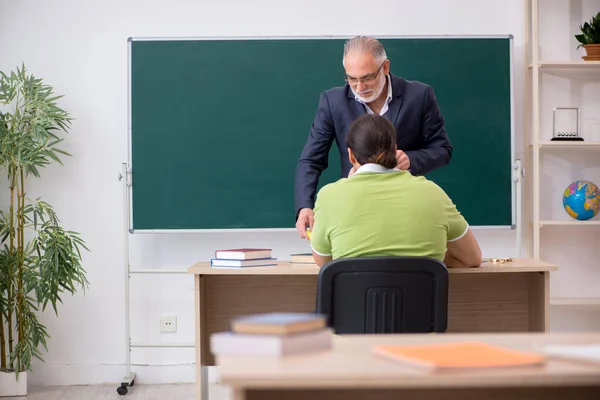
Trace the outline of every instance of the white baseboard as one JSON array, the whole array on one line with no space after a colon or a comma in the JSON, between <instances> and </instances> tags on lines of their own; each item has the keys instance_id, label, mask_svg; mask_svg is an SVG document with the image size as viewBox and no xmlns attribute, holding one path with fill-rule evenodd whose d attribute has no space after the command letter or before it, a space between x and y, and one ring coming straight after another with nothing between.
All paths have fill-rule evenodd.
<instances>
[{"instance_id":1,"label":"white baseboard","mask_svg":"<svg viewBox=\"0 0 600 400\"><path fill-rule=\"evenodd\" d=\"M600 298L594 297L596 298L550 298L550 306L591 306L600 307Z\"/></svg>"},{"instance_id":2,"label":"white baseboard","mask_svg":"<svg viewBox=\"0 0 600 400\"><path fill-rule=\"evenodd\" d=\"M71 365L49 364L36 364L28 375L29 384L33 386L58 386L104 384L114 384L116 389L120 384L125 374L125 365L107 365L81 364ZM135 384L148 384L189 383L195 383L195 364L188 364L184 365L138 366L132 365L131 370L135 375ZM209 383L216 383L218 379L218 367L208 367L208 375Z\"/></svg>"}]
</instances>

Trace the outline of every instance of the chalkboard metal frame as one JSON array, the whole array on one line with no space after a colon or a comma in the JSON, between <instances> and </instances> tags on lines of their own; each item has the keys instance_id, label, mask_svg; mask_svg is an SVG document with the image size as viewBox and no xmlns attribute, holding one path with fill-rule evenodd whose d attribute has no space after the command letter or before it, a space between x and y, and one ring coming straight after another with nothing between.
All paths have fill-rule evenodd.
<instances>
[{"instance_id":1,"label":"chalkboard metal frame","mask_svg":"<svg viewBox=\"0 0 600 400\"><path fill-rule=\"evenodd\" d=\"M174 37L129 37L127 43L127 163L123 165L126 193L124 194L126 203L125 218L127 222L126 230L130 233L148 233L153 234L215 232L273 232L277 231L286 232L295 231L295 228L253 228L185 229L133 229L133 211L131 172L133 167L132 162L132 76L132 41L191 41L208 40L212 41L223 40L336 40L350 39L353 35L299 35L297 36L222 36ZM487 39L494 38L509 39L510 97L510 136L511 166L513 170L511 190L511 225L503 226L471 226L472 230L494 230L517 229L517 236L520 236L521 224L520 210L516 209L521 200L516 197L522 195L518 187L520 183L519 174L523 173L519 165L520 160L515 159L515 133L514 60L514 37L511 33L504 35L377 35L377 39Z\"/></svg>"}]
</instances>

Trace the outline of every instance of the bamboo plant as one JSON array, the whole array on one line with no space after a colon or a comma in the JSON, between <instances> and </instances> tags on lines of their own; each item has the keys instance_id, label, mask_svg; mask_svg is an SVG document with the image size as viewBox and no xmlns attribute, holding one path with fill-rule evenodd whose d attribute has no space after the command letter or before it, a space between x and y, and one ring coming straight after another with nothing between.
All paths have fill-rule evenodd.
<instances>
[{"instance_id":1,"label":"bamboo plant","mask_svg":"<svg viewBox=\"0 0 600 400\"><path fill-rule=\"evenodd\" d=\"M42 347L47 351L48 332L37 316L50 305L56 315L64 293L75 294L79 288L85 290L88 284L82 264L81 250L87 250L86 244L77 232L68 231L61 227L59 219L51 206L40 199L28 199L26 191L27 177L40 178L41 169L54 162L62 164L60 157L70 155L57 147L64 139L60 134L67 134L72 120L68 113L57 105L57 100L63 97L53 95L53 88L43 83L41 79L28 74L23 65L8 74L0 71L0 167L6 175L6 187L0 183L0 192L9 195L8 208L0 211L0 370L17 373L31 369L32 357L42 360Z\"/></svg>"}]
</instances>

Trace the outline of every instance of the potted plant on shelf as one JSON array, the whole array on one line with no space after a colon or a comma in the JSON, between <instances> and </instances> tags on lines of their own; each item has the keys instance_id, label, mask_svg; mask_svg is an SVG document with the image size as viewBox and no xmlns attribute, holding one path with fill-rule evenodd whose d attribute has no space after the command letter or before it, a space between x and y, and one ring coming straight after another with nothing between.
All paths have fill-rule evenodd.
<instances>
[{"instance_id":1,"label":"potted plant on shelf","mask_svg":"<svg viewBox=\"0 0 600 400\"><path fill-rule=\"evenodd\" d=\"M587 55L582 57L585 61L596 61L600 60L600 11L598 14L589 21L579 27L581 34L575 35L576 40L580 43L577 48L584 47Z\"/></svg>"},{"instance_id":2,"label":"potted plant on shelf","mask_svg":"<svg viewBox=\"0 0 600 400\"><path fill-rule=\"evenodd\" d=\"M79 287L85 290L88 284L82 264L81 251L88 248L77 232L69 231L60 226L60 221L51 206L40 199L29 199L26 195L25 185L28 177L40 178L41 169L54 162L62 163L59 156L70 155L57 147L63 140L59 133L66 133L71 121L67 112L57 106L57 100L63 96L54 96L52 87L44 84L42 80L26 73L25 65L7 74L0 71L0 167L6 175L6 186L1 191L10 197L2 204L8 204L7 209L0 209L0 396L27 395L27 371L31 371L32 357L42 360L41 348L47 349L48 332L37 316L46 310L49 305L58 316L57 304L62 302L64 292L75 294Z\"/></svg>"}]
</instances>

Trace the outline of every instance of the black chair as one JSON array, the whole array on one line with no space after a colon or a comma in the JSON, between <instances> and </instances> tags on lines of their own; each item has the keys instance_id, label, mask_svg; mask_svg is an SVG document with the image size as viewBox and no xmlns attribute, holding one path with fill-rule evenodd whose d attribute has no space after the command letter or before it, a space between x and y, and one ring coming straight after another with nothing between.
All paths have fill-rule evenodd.
<instances>
[{"instance_id":1,"label":"black chair","mask_svg":"<svg viewBox=\"0 0 600 400\"><path fill-rule=\"evenodd\" d=\"M448 289L448 272L445 264L436 259L424 257L364 257L333 260L321 268L318 278L316 313L326 316L328 325L338 334L422 333L435 332L445 332L447 327Z\"/></svg>"}]
</instances>

